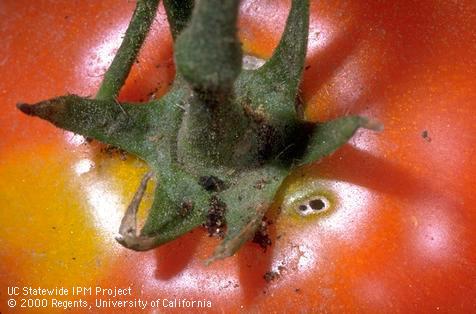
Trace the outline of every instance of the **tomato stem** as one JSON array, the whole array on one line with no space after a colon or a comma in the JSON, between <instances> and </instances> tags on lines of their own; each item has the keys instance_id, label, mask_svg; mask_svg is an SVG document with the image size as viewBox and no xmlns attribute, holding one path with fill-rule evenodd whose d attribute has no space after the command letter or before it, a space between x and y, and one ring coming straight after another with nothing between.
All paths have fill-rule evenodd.
<instances>
[{"instance_id":1,"label":"tomato stem","mask_svg":"<svg viewBox=\"0 0 476 314\"><path fill-rule=\"evenodd\" d=\"M203 95L208 101L215 97L217 102L225 95L230 94L234 82L241 72L242 58L241 44L237 36L237 20L239 4L239 0L206 0L197 3L190 23L177 39L175 46L175 59L177 68L196 93Z\"/></svg>"},{"instance_id":2,"label":"tomato stem","mask_svg":"<svg viewBox=\"0 0 476 314\"><path fill-rule=\"evenodd\" d=\"M194 5L194 0L164 0L164 5L173 38L175 39L180 33L187 25L190 19Z\"/></svg>"},{"instance_id":3,"label":"tomato stem","mask_svg":"<svg viewBox=\"0 0 476 314\"><path fill-rule=\"evenodd\" d=\"M123 86L133 64L136 59L142 45L150 28L157 11L159 0L138 0L137 4L130 23L127 29L123 40L110 66L106 72L99 90L96 95L96 99L103 100L108 100L117 98L121 88Z\"/></svg>"}]
</instances>

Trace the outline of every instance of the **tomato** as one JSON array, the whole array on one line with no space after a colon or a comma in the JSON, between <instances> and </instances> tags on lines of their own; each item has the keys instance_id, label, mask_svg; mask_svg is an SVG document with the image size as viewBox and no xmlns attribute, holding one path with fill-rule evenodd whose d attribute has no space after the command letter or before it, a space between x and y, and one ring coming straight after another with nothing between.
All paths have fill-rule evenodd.
<instances>
[{"instance_id":1,"label":"tomato","mask_svg":"<svg viewBox=\"0 0 476 314\"><path fill-rule=\"evenodd\" d=\"M152 312L151 302L160 298L158 311L191 310L179 300L211 301L211 307L193 308L198 311L223 312L253 311L274 312L470 312L476 310L476 210L474 152L476 116L476 4L470 0L454 2L414 1L312 2L308 58L301 87L308 120L321 121L351 113L377 118L386 126L383 133L359 132L349 144L319 163L309 166L287 180L276 201L282 212L273 219L270 230L273 245L265 251L251 242L234 256L206 267L203 263L218 242L199 229L153 251L142 253L127 251L113 240L124 210L146 168L142 161L106 149L97 143L88 144L84 138L59 130L37 119L27 118L14 108L17 102L33 102L68 93L93 95L120 42L135 4L128 1L6 1L1 3L0 90L0 179L1 222L0 309L8 310L7 299L20 297L7 295L7 287L68 288L70 295L56 299L84 300L95 306L95 300L148 300L147 311ZM173 77L172 42L162 6L148 39L119 98L138 101L163 95ZM270 56L283 28L291 1L242 0L239 27L244 50L263 59ZM327 199L329 209L321 215L301 217L295 208L316 195ZM131 296L117 297L96 294L95 286L111 289L131 287ZM75 286L93 287L93 294L71 295ZM51 302L44 312L61 311L61 306L53 308ZM173 300L178 300L175 307L163 307ZM99 310L117 312L118 308L108 307ZM82 313L86 309L77 307L71 310Z\"/></svg>"}]
</instances>

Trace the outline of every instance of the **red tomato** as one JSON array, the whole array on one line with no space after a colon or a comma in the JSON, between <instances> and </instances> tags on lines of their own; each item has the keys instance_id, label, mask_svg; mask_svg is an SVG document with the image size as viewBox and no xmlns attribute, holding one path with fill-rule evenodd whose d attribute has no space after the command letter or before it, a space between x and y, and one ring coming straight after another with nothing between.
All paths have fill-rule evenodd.
<instances>
[{"instance_id":1,"label":"red tomato","mask_svg":"<svg viewBox=\"0 0 476 314\"><path fill-rule=\"evenodd\" d=\"M134 4L129 1L100 1L4 0L0 6L0 74L0 105L0 183L1 219L0 309L7 310L7 298L21 299L7 295L7 287L66 287L71 293L62 299L77 300L81 297L71 295L72 286L92 287L93 294L80 296L95 310L118 312L114 307L96 309L96 300L148 300L147 311L153 312L152 301L158 300L158 312L191 310L186 307L169 308L166 299L211 301L211 308L194 308L199 311L222 312L254 311L271 312L471 312L476 310L476 211L474 151L476 140L476 3L471 0L453 2L417 1L313 1L306 71L301 85L308 119L323 120L350 113L377 118L386 125L383 133L359 132L350 143L331 156L289 179L275 202L282 210L271 226L273 244L265 253L255 244L248 244L235 256L205 267L202 261L211 254L217 242L199 229L149 253L130 252L113 241L123 212L146 166L131 156L104 153L101 145L85 143L84 139L62 131L38 119L27 118L14 108L17 102L34 102L67 93L93 95L128 23ZM164 94L173 75L172 42L162 6L149 38L121 94L121 99L139 101ZM262 57L269 57L281 34L291 1L241 1L240 33L246 52ZM329 200L329 210L323 215L303 218L296 213L299 204L320 194ZM95 288L131 288L131 296L115 297L96 294ZM58 311L47 297L50 302L46 312Z\"/></svg>"}]
</instances>

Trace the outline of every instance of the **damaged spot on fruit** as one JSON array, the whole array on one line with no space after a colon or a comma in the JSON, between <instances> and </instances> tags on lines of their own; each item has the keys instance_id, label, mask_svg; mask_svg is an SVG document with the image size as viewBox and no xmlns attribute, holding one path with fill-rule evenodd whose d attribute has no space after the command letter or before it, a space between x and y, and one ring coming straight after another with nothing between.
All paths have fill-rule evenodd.
<instances>
[{"instance_id":1,"label":"damaged spot on fruit","mask_svg":"<svg viewBox=\"0 0 476 314\"><path fill-rule=\"evenodd\" d=\"M297 209L298 214L302 216L315 215L315 214L325 212L330 207L330 203L328 199L323 196L319 196L306 202L298 206Z\"/></svg>"},{"instance_id":2,"label":"damaged spot on fruit","mask_svg":"<svg viewBox=\"0 0 476 314\"><path fill-rule=\"evenodd\" d=\"M274 271L268 271L263 275L263 279L268 283L269 283L275 280L279 279L280 275L278 272Z\"/></svg>"},{"instance_id":3,"label":"damaged spot on fruit","mask_svg":"<svg viewBox=\"0 0 476 314\"><path fill-rule=\"evenodd\" d=\"M263 279L268 283L273 282L271 281L277 280L282 277L283 274L286 273L287 269L285 266L281 265L279 266L278 266L276 270L267 271L263 276Z\"/></svg>"},{"instance_id":4,"label":"damaged spot on fruit","mask_svg":"<svg viewBox=\"0 0 476 314\"><path fill-rule=\"evenodd\" d=\"M422 131L421 135L424 140L428 142L431 142L432 140L432 138L430 136L428 131L427 130L423 130L425 131Z\"/></svg>"},{"instance_id":5,"label":"damaged spot on fruit","mask_svg":"<svg viewBox=\"0 0 476 314\"><path fill-rule=\"evenodd\" d=\"M337 200L336 202L337 197L327 185L326 183L317 181L306 182L306 180L298 180L291 184L285 193L282 205L282 213L298 219L307 218L313 218L322 217L323 214L326 215L336 208Z\"/></svg>"}]
</instances>

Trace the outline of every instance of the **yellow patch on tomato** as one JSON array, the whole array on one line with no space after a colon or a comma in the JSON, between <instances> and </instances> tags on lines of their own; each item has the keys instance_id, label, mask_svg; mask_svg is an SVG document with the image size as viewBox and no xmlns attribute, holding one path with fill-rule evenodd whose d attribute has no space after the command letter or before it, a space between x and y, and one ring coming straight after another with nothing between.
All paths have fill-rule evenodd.
<instances>
[{"instance_id":1,"label":"yellow patch on tomato","mask_svg":"<svg viewBox=\"0 0 476 314\"><path fill-rule=\"evenodd\" d=\"M63 299L75 300L71 293L73 286L93 287L99 280L108 276L113 265L121 261L127 250L113 240L122 216L146 168L144 163L130 156L123 160L115 154L102 153L100 148L83 144L66 143L62 145L35 145L17 150L13 149L3 155L0 161L0 219L2 223L0 230L0 258L4 263L0 268L2 275L0 282L0 291L6 292L9 286L45 288L64 287L70 290L70 294ZM141 208L142 216L147 212L153 198L151 183Z\"/></svg>"}]
</instances>

